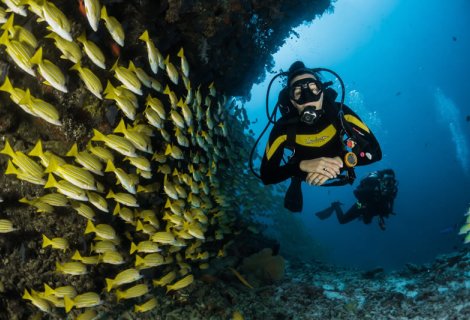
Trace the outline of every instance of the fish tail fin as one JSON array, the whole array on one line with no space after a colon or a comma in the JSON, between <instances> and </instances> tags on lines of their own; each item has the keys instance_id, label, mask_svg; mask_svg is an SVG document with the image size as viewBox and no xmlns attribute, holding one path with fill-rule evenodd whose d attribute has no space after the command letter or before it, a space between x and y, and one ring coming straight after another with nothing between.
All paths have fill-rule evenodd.
<instances>
[{"instance_id":1,"label":"fish tail fin","mask_svg":"<svg viewBox=\"0 0 470 320\"><path fill-rule=\"evenodd\" d=\"M33 56L31 57L30 62L32 64L39 64L42 60L42 47L39 47Z\"/></svg>"},{"instance_id":2,"label":"fish tail fin","mask_svg":"<svg viewBox=\"0 0 470 320\"><path fill-rule=\"evenodd\" d=\"M101 11L101 13L100 18L104 20L108 19L109 16L108 16L106 7L103 4Z\"/></svg>"},{"instance_id":3,"label":"fish tail fin","mask_svg":"<svg viewBox=\"0 0 470 320\"><path fill-rule=\"evenodd\" d=\"M110 159L107 162L106 169L105 167L105 172L114 172L116 169L114 165Z\"/></svg>"},{"instance_id":4,"label":"fish tail fin","mask_svg":"<svg viewBox=\"0 0 470 320\"><path fill-rule=\"evenodd\" d=\"M144 259L138 255L136 255L135 265L136 267L144 264Z\"/></svg>"},{"instance_id":5,"label":"fish tail fin","mask_svg":"<svg viewBox=\"0 0 470 320\"><path fill-rule=\"evenodd\" d=\"M46 248L47 246L52 245L52 241L45 235L44 234L42 235L43 241L42 248Z\"/></svg>"},{"instance_id":6,"label":"fish tail fin","mask_svg":"<svg viewBox=\"0 0 470 320\"><path fill-rule=\"evenodd\" d=\"M57 171L59 166L56 158L52 156L47 167L44 172L47 173L51 173Z\"/></svg>"},{"instance_id":7,"label":"fish tail fin","mask_svg":"<svg viewBox=\"0 0 470 320\"><path fill-rule=\"evenodd\" d=\"M5 143L4 149L1 150L0 153L5 154L11 157L11 158L15 158L16 157L16 153L15 152L10 145L8 140L6 140Z\"/></svg>"},{"instance_id":8,"label":"fish tail fin","mask_svg":"<svg viewBox=\"0 0 470 320\"><path fill-rule=\"evenodd\" d=\"M24 293L22 297L23 299L28 300L32 300L32 298L30 294L27 290L28 289L24 289Z\"/></svg>"},{"instance_id":9,"label":"fish tail fin","mask_svg":"<svg viewBox=\"0 0 470 320\"><path fill-rule=\"evenodd\" d=\"M45 290L44 294L47 296L49 296L54 295L55 291L55 290L50 287L50 286L45 283L44 284L44 290Z\"/></svg>"},{"instance_id":10,"label":"fish tail fin","mask_svg":"<svg viewBox=\"0 0 470 320\"><path fill-rule=\"evenodd\" d=\"M78 155L78 148L77 143L74 143L70 149L66 154L66 156L73 157L77 157Z\"/></svg>"},{"instance_id":11,"label":"fish tail fin","mask_svg":"<svg viewBox=\"0 0 470 320\"><path fill-rule=\"evenodd\" d=\"M9 93L13 92L13 87L10 80L8 76L6 76L5 79L4 83L0 86L0 91L8 92Z\"/></svg>"},{"instance_id":12,"label":"fish tail fin","mask_svg":"<svg viewBox=\"0 0 470 320\"><path fill-rule=\"evenodd\" d=\"M78 250L77 249L71 258L73 260L80 261L82 260L82 256L80 254Z\"/></svg>"},{"instance_id":13,"label":"fish tail fin","mask_svg":"<svg viewBox=\"0 0 470 320\"><path fill-rule=\"evenodd\" d=\"M10 14L10 15L6 22L3 24L2 29L7 30L12 30L14 26L14 18L15 14Z\"/></svg>"},{"instance_id":14,"label":"fish tail fin","mask_svg":"<svg viewBox=\"0 0 470 320\"><path fill-rule=\"evenodd\" d=\"M167 155L171 154L171 145L169 144L168 143L165 151L165 155Z\"/></svg>"},{"instance_id":15,"label":"fish tail fin","mask_svg":"<svg viewBox=\"0 0 470 320\"><path fill-rule=\"evenodd\" d=\"M54 177L50 172L48 178L48 179L44 187L45 188L51 188L56 187L57 183L57 182Z\"/></svg>"},{"instance_id":16,"label":"fish tail fin","mask_svg":"<svg viewBox=\"0 0 470 320\"><path fill-rule=\"evenodd\" d=\"M150 38L149 37L148 30L145 30L141 36L140 35L139 40L141 40L145 42L148 42Z\"/></svg>"},{"instance_id":17,"label":"fish tail fin","mask_svg":"<svg viewBox=\"0 0 470 320\"><path fill-rule=\"evenodd\" d=\"M121 204L117 203L114 210L113 211L113 215L117 215L120 211L120 205Z\"/></svg>"},{"instance_id":18,"label":"fish tail fin","mask_svg":"<svg viewBox=\"0 0 470 320\"><path fill-rule=\"evenodd\" d=\"M86 40L87 41L85 32L81 33L79 37L78 36L76 40L84 44L85 44Z\"/></svg>"},{"instance_id":19,"label":"fish tail fin","mask_svg":"<svg viewBox=\"0 0 470 320\"><path fill-rule=\"evenodd\" d=\"M64 296L64 300L65 308L66 313L70 312L70 310L74 307L74 303L72 299L70 297L66 296Z\"/></svg>"},{"instance_id":20,"label":"fish tail fin","mask_svg":"<svg viewBox=\"0 0 470 320\"><path fill-rule=\"evenodd\" d=\"M8 163L7 168L5 172L6 175L11 174L18 175L20 172L13 164L10 159L9 161L8 159Z\"/></svg>"},{"instance_id":21,"label":"fish tail fin","mask_svg":"<svg viewBox=\"0 0 470 320\"><path fill-rule=\"evenodd\" d=\"M91 233L95 231L95 227L90 219L89 221L88 219L87 224L84 234L86 234Z\"/></svg>"},{"instance_id":22,"label":"fish tail fin","mask_svg":"<svg viewBox=\"0 0 470 320\"><path fill-rule=\"evenodd\" d=\"M177 56L183 58L184 56L184 51L183 47L182 47L177 54Z\"/></svg>"},{"instance_id":23,"label":"fish tail fin","mask_svg":"<svg viewBox=\"0 0 470 320\"><path fill-rule=\"evenodd\" d=\"M143 225L140 219L139 221L138 219L136 227L136 231L140 231L144 229Z\"/></svg>"},{"instance_id":24,"label":"fish tail fin","mask_svg":"<svg viewBox=\"0 0 470 320\"><path fill-rule=\"evenodd\" d=\"M106 137L106 136L97 130L95 129L93 129L93 132L94 134L91 140L94 141L105 141Z\"/></svg>"},{"instance_id":25,"label":"fish tail fin","mask_svg":"<svg viewBox=\"0 0 470 320\"><path fill-rule=\"evenodd\" d=\"M2 44L6 46L8 46L9 45L8 30L5 30L0 37L0 44Z\"/></svg>"},{"instance_id":26,"label":"fish tail fin","mask_svg":"<svg viewBox=\"0 0 470 320\"><path fill-rule=\"evenodd\" d=\"M110 198L114 198L115 195L113 191L110 189L107 195L106 194L106 199Z\"/></svg>"},{"instance_id":27,"label":"fish tail fin","mask_svg":"<svg viewBox=\"0 0 470 320\"><path fill-rule=\"evenodd\" d=\"M116 133L122 133L124 134L127 130L126 131L126 126L124 120L125 119L121 119L121 120L118 125L114 130L113 132Z\"/></svg>"},{"instance_id":28,"label":"fish tail fin","mask_svg":"<svg viewBox=\"0 0 470 320\"><path fill-rule=\"evenodd\" d=\"M107 278L105 279L107 287L107 291L110 292L112 289L113 288L114 280L109 278Z\"/></svg>"},{"instance_id":29,"label":"fish tail fin","mask_svg":"<svg viewBox=\"0 0 470 320\"><path fill-rule=\"evenodd\" d=\"M29 156L33 156L40 157L44 156L44 155L42 147L42 142L39 138L36 144L33 148L28 154Z\"/></svg>"},{"instance_id":30,"label":"fish tail fin","mask_svg":"<svg viewBox=\"0 0 470 320\"><path fill-rule=\"evenodd\" d=\"M136 250L137 252L138 246L133 242L131 242L131 245L130 254L133 254ZM138 257L140 258L137 254L136 259L136 266L138 265L137 261Z\"/></svg>"}]
</instances>

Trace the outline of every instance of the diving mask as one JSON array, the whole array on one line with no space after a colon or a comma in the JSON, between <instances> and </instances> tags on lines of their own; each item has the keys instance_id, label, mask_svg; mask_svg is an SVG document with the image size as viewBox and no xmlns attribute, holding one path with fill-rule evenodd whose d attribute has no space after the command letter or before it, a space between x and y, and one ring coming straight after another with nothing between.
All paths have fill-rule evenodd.
<instances>
[{"instance_id":1,"label":"diving mask","mask_svg":"<svg viewBox=\"0 0 470 320\"><path fill-rule=\"evenodd\" d=\"M317 80L313 78L306 78L295 81L290 87L289 94L291 99L295 102L300 105L310 102L315 102L319 100L323 91L323 86L322 82Z\"/></svg>"}]
</instances>

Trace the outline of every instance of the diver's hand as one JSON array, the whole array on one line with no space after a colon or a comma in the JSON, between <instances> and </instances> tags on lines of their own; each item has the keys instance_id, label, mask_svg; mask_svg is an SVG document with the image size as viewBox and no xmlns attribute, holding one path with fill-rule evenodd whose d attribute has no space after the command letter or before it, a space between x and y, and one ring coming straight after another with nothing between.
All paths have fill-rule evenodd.
<instances>
[{"instance_id":1,"label":"diver's hand","mask_svg":"<svg viewBox=\"0 0 470 320\"><path fill-rule=\"evenodd\" d=\"M315 172L313 173L309 173L306 178L306 182L310 185L312 185L319 186L323 184L328 180L330 179L330 178L322 174L320 174Z\"/></svg>"},{"instance_id":2,"label":"diver's hand","mask_svg":"<svg viewBox=\"0 0 470 320\"><path fill-rule=\"evenodd\" d=\"M340 174L341 169L343 166L343 162L340 157L328 158L330 157L322 157L308 160L302 160L299 165L300 169L305 172L309 173L316 173L322 176L328 177L329 179L336 178L336 176Z\"/></svg>"}]
</instances>

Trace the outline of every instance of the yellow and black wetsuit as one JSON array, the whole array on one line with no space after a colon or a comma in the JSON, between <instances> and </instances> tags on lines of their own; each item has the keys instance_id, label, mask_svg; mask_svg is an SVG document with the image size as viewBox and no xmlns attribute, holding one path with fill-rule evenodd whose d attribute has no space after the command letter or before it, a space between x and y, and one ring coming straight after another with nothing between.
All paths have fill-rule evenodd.
<instances>
[{"instance_id":1,"label":"yellow and black wetsuit","mask_svg":"<svg viewBox=\"0 0 470 320\"><path fill-rule=\"evenodd\" d=\"M260 169L261 177L264 184L273 184L281 182L293 176L299 177L304 181L308 173L301 171L299 166L300 161L324 157L334 157L338 156L343 159L346 152L342 139L345 138L341 135L342 127L339 118L334 110L338 110L339 106L339 102L331 102L324 100L323 107L326 112L314 125L311 125L300 122L296 122L295 139L295 151L293 157L285 164L280 164L283 157L287 139L288 124L289 120L284 117L277 122L272 129ZM357 156L358 160L358 165L366 165L381 159L382 155L380 147L378 142L371 131L353 111L348 107L343 105L344 119L354 132L360 141L352 150Z\"/></svg>"}]
</instances>

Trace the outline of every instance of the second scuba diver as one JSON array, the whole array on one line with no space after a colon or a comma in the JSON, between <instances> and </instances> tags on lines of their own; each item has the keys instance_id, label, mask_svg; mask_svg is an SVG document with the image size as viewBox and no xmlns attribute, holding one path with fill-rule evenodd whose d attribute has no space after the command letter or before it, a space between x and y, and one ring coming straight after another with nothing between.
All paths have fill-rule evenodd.
<instances>
[{"instance_id":1,"label":"second scuba diver","mask_svg":"<svg viewBox=\"0 0 470 320\"><path fill-rule=\"evenodd\" d=\"M260 174L263 184L275 184L291 178L291 184L286 194L284 206L292 212L301 212L303 201L301 190L301 182L305 181L310 185L320 186L325 185L342 185L353 182L355 177L353 167L357 165L367 165L380 160L383 156L378 142L372 132L352 110L341 102L335 102L337 95L335 91L328 87L329 83L320 82L319 69L307 69L302 61L296 61L291 65L287 74L287 86L280 91L278 104L283 115L274 125L261 163ZM286 162L284 158L285 149L291 150L291 155ZM344 99L344 87L342 101Z\"/></svg>"}]
</instances>

